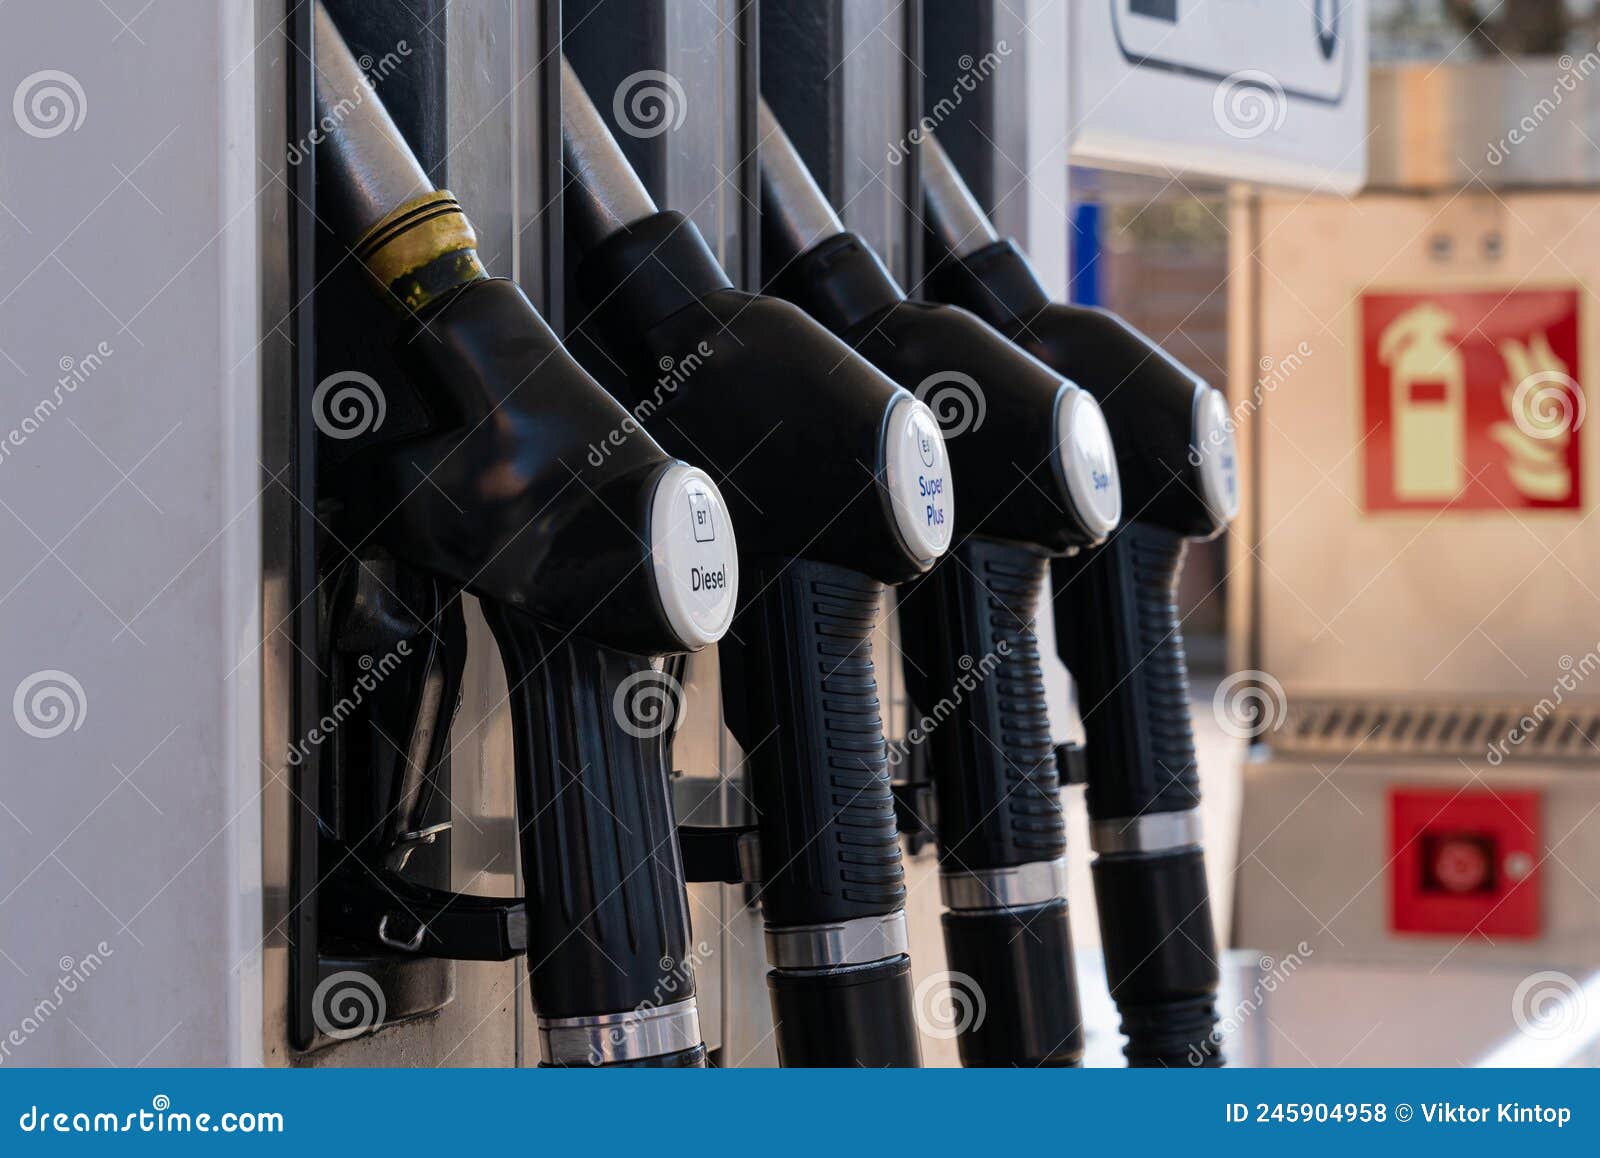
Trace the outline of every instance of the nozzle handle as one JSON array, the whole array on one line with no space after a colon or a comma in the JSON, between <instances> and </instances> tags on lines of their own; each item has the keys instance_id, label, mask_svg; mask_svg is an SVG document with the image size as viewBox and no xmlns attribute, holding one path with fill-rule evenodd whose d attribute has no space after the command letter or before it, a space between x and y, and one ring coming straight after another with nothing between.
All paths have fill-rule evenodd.
<instances>
[{"instance_id":1,"label":"nozzle handle","mask_svg":"<svg viewBox=\"0 0 1600 1158\"><path fill-rule=\"evenodd\" d=\"M725 718L742 748L759 823L770 991L780 1060L786 1065L916 1065L921 1062L912 1008L904 906L905 888L871 647L884 586L879 581L835 565L793 558L741 559L742 581L750 595L720 647ZM873 1032L863 1037L855 1020L863 1007L871 1007Z\"/></svg>"},{"instance_id":2,"label":"nozzle handle","mask_svg":"<svg viewBox=\"0 0 1600 1158\"><path fill-rule=\"evenodd\" d=\"M750 591L720 649L726 719L744 754L761 827L762 901L769 925L803 926L885 915L903 909L905 889L871 646L884 585L866 576L834 565L803 559L741 559L743 589Z\"/></svg>"},{"instance_id":3,"label":"nozzle handle","mask_svg":"<svg viewBox=\"0 0 1600 1158\"><path fill-rule=\"evenodd\" d=\"M1125 1051L1132 1065L1218 1065L1221 1059L1213 1033L1219 972L1198 823L1199 783L1189 709L1189 680L1174 592L1187 544L1180 534L1137 523L1125 527L1106 544L1054 563L1054 606L1059 654L1077 681L1088 756L1087 800L1096 861L1092 864L1108 977L1129 1040Z\"/></svg>"},{"instance_id":4,"label":"nozzle handle","mask_svg":"<svg viewBox=\"0 0 1600 1158\"><path fill-rule=\"evenodd\" d=\"M1082 1058L1083 1033L1064 886L1065 830L1035 622L1046 578L1047 557L1037 549L971 537L901 594L899 605L907 681L916 709L906 743L928 745L937 805L936 831L947 955L955 977L951 998L962 1061L967 1065L1077 1065Z\"/></svg>"},{"instance_id":5,"label":"nozzle handle","mask_svg":"<svg viewBox=\"0 0 1600 1158\"><path fill-rule=\"evenodd\" d=\"M926 575L902 588L898 606L908 688L921 719L913 719L907 742L929 744L937 799L940 864L948 870L990 870L1057 860L1065 853L1065 826L1058 800L1059 783L1034 621L1045 582L1047 559L1040 550L973 537L964 541Z\"/></svg>"},{"instance_id":6,"label":"nozzle handle","mask_svg":"<svg viewBox=\"0 0 1600 1158\"><path fill-rule=\"evenodd\" d=\"M1187 546L1183 536L1137 522L1124 527L1104 545L1054 562L1054 599L1058 653L1075 678L1091 764L1087 796L1092 821L1191 810L1199 803L1199 785L1189 707L1188 673L1176 597L1176 583Z\"/></svg>"},{"instance_id":7,"label":"nozzle handle","mask_svg":"<svg viewBox=\"0 0 1600 1158\"><path fill-rule=\"evenodd\" d=\"M508 682L523 873L527 900L529 984L547 1065L701 1064L705 1059L696 1006L686 888L670 800L666 752L676 699L662 674L643 657L609 648L500 604L484 601L484 612L500 648Z\"/></svg>"}]
</instances>

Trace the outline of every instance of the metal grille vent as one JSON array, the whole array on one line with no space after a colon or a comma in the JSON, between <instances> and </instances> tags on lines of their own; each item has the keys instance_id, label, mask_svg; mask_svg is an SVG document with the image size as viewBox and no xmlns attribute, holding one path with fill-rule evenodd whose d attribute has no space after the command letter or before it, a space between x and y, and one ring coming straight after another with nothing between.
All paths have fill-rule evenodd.
<instances>
[{"instance_id":1,"label":"metal grille vent","mask_svg":"<svg viewBox=\"0 0 1600 1158\"><path fill-rule=\"evenodd\" d=\"M1310 700L1289 703L1281 725L1261 738L1276 751L1365 758L1403 756L1460 758L1497 763L1530 760L1586 760L1600 763L1600 704L1540 704L1433 702L1378 703L1358 700Z\"/></svg>"}]
</instances>

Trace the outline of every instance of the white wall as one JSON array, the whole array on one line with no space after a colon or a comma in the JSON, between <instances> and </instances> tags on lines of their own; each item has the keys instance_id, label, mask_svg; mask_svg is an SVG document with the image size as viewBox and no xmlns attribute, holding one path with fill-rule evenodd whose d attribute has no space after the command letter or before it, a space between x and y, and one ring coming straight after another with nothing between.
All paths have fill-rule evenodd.
<instances>
[{"instance_id":1,"label":"white wall","mask_svg":"<svg viewBox=\"0 0 1600 1158\"><path fill-rule=\"evenodd\" d=\"M0 517L0 704L37 671L69 672L72 725L50 739L28 734L13 715L0 714L0 1063L15 1065L251 1062L260 1055L258 948L261 936L258 693L259 591L256 187L254 5L156 0L142 10L53 0L10 0L0 12ZM73 109L28 102L43 86L63 92ZM74 367L89 367L74 389L57 388Z\"/></svg>"}]
</instances>

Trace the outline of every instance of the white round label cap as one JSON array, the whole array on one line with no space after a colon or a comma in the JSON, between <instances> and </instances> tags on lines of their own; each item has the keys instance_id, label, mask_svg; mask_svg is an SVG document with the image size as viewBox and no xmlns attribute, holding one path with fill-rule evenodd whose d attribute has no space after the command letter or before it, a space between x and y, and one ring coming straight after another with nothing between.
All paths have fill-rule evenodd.
<instances>
[{"instance_id":1,"label":"white round label cap","mask_svg":"<svg viewBox=\"0 0 1600 1158\"><path fill-rule=\"evenodd\" d=\"M1197 393L1194 405L1191 462L1197 461L1201 495L1219 527L1232 521L1239 509L1239 497L1235 438L1225 399L1221 392L1211 387L1202 387Z\"/></svg>"},{"instance_id":2,"label":"white round label cap","mask_svg":"<svg viewBox=\"0 0 1600 1158\"><path fill-rule=\"evenodd\" d=\"M943 554L951 542L953 527L953 502L951 474L945 443L935 415L927 405L908 394L895 401L888 416L884 450L886 480L895 522L911 552L920 560L929 561Z\"/></svg>"},{"instance_id":3,"label":"white round label cap","mask_svg":"<svg viewBox=\"0 0 1600 1158\"><path fill-rule=\"evenodd\" d=\"M734 535L724 500L711 478L700 469L679 462L663 473L652 500L650 544L656 590L669 623L686 647L697 649L718 641L730 627L737 599L738 561Z\"/></svg>"},{"instance_id":4,"label":"white round label cap","mask_svg":"<svg viewBox=\"0 0 1600 1158\"><path fill-rule=\"evenodd\" d=\"M1122 513L1120 478L1111 436L1100 406L1088 392L1071 383L1066 383L1058 396L1055 414L1057 447L1068 492L1078 518L1091 534L1103 538L1117 527Z\"/></svg>"}]
</instances>

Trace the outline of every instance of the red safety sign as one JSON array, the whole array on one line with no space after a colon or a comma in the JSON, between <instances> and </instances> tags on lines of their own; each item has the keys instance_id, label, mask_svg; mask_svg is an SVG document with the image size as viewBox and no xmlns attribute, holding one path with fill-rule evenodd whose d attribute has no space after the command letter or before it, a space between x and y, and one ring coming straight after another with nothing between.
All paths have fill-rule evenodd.
<instances>
[{"instance_id":1,"label":"red safety sign","mask_svg":"<svg viewBox=\"0 0 1600 1158\"><path fill-rule=\"evenodd\" d=\"M1579 431L1587 410L1579 348L1579 293L1578 289L1463 292L1366 292L1360 299L1365 509L1372 511L1579 508L1584 500Z\"/></svg>"}]
</instances>

